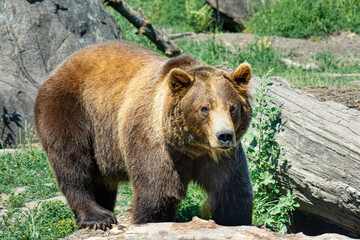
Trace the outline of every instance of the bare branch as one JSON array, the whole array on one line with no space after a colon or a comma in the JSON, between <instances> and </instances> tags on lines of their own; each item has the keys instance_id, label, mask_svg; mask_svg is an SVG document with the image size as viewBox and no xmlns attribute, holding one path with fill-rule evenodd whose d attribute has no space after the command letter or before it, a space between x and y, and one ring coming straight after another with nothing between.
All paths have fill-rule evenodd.
<instances>
[{"instance_id":1,"label":"bare branch","mask_svg":"<svg viewBox=\"0 0 360 240\"><path fill-rule=\"evenodd\" d=\"M166 55L172 57L180 55L183 53L183 50L178 47L172 40L168 40L165 35L153 27L150 20L148 20L140 14L135 11L128 5L122 0L107 0L104 4L112 7L123 16L138 29L138 33L147 36L151 41L155 43L159 50L163 51Z\"/></svg>"}]
</instances>

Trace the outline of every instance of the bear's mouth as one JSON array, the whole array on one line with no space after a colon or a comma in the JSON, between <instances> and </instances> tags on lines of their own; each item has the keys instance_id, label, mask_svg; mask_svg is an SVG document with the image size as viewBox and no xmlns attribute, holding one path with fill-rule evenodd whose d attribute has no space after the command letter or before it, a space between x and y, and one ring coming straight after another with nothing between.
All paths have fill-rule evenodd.
<instances>
[{"instance_id":1,"label":"bear's mouth","mask_svg":"<svg viewBox=\"0 0 360 240\"><path fill-rule=\"evenodd\" d=\"M219 146L221 147L217 147L222 150L227 150L232 148L234 146Z\"/></svg>"},{"instance_id":2,"label":"bear's mouth","mask_svg":"<svg viewBox=\"0 0 360 240\"><path fill-rule=\"evenodd\" d=\"M232 140L233 141L228 141L224 142L220 141L212 141L214 142L216 143L209 142L209 147L213 150L226 151L235 147L236 143Z\"/></svg>"}]
</instances>

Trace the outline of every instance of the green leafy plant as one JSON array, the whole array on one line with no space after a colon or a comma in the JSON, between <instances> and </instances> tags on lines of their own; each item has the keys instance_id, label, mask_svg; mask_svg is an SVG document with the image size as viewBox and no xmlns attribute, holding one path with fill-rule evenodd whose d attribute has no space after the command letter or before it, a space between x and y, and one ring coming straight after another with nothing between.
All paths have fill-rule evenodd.
<instances>
[{"instance_id":1,"label":"green leafy plant","mask_svg":"<svg viewBox=\"0 0 360 240\"><path fill-rule=\"evenodd\" d=\"M213 10L211 6L205 3L205 1L191 0L186 0L185 4L186 8L186 19L188 20L189 24L194 30L196 32L202 32L210 30L212 26L214 26L215 19L213 16Z\"/></svg>"},{"instance_id":2,"label":"green leafy plant","mask_svg":"<svg viewBox=\"0 0 360 240\"><path fill-rule=\"evenodd\" d=\"M264 224L271 229L278 232L287 232L287 227L290 223L290 213L299 205L295 200L295 196L292 196L289 192L285 194L281 194L275 174L275 169L280 161L285 162L285 159L279 158L281 149L281 146L277 143L275 135L278 130L278 120L281 108L275 106L273 103L274 98L268 94L269 88L271 84L266 77L256 90L254 97L257 104L253 109L252 133L248 134L244 139L250 144L246 150L250 165L250 169L254 192L254 208L253 223L256 225Z\"/></svg>"}]
</instances>

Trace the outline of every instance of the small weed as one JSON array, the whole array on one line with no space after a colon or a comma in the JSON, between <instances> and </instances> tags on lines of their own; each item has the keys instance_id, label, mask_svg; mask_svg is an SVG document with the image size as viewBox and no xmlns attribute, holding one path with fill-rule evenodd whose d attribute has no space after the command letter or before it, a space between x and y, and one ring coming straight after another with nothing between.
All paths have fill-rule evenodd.
<instances>
[{"instance_id":1,"label":"small weed","mask_svg":"<svg viewBox=\"0 0 360 240\"><path fill-rule=\"evenodd\" d=\"M21 207L23 206L25 202L25 198L24 193L20 193L16 194L13 192L11 192L10 196L5 201L4 205L9 208L16 208Z\"/></svg>"},{"instance_id":2,"label":"small weed","mask_svg":"<svg viewBox=\"0 0 360 240\"><path fill-rule=\"evenodd\" d=\"M308 41L317 42L321 42L321 41L320 37L313 35L311 36L307 39Z\"/></svg>"},{"instance_id":3,"label":"small weed","mask_svg":"<svg viewBox=\"0 0 360 240\"><path fill-rule=\"evenodd\" d=\"M33 143L38 142L38 138L35 130L35 126L31 127L27 120L25 118L24 124L24 128L22 132L20 127L19 130L17 142L17 147L23 149L33 149Z\"/></svg>"},{"instance_id":4,"label":"small weed","mask_svg":"<svg viewBox=\"0 0 360 240\"><path fill-rule=\"evenodd\" d=\"M186 18L189 24L193 29L196 32L203 32L209 30L214 26L215 20L214 16L213 15L213 10L211 6L207 4L205 4L205 1L191 0L186 0L185 4L186 8Z\"/></svg>"}]
</instances>

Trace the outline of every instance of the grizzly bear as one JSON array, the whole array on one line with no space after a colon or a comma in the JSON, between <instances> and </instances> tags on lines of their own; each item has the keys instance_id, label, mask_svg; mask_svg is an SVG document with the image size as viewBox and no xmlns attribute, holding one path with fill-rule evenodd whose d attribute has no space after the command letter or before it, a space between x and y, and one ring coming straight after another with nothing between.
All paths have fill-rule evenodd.
<instances>
[{"instance_id":1,"label":"grizzly bear","mask_svg":"<svg viewBox=\"0 0 360 240\"><path fill-rule=\"evenodd\" d=\"M177 206L186 193L188 183L192 180L207 190L212 217L216 223L223 225L238 225L251 224L253 202L252 189L246 159L239 141L248 128L251 118L250 96L247 86L251 77L251 68L247 63L241 64L232 74L207 65L191 57L185 55L170 59L139 46L122 41L116 41L88 47L74 54L53 71L40 89L35 104L36 130L56 177L59 188L66 198L76 217L75 222L81 228L105 229L118 221L113 213L119 181L132 181L133 198L131 211L133 223L139 223L174 221Z\"/></svg>"}]
</instances>

